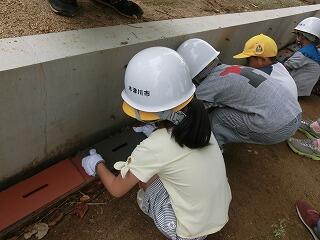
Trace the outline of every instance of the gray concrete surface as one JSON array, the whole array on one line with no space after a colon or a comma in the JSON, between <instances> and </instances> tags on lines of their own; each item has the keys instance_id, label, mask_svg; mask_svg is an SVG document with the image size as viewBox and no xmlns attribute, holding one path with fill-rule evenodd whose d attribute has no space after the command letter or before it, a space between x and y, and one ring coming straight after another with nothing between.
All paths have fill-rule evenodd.
<instances>
[{"instance_id":1,"label":"gray concrete surface","mask_svg":"<svg viewBox=\"0 0 320 240\"><path fill-rule=\"evenodd\" d=\"M124 125L125 117L121 111L121 100L120 96L123 86L123 78L126 64L135 53L147 47L159 45L170 47L175 49L182 41L191 37L199 37L209 42L222 52L221 57L224 62L233 63L232 56L241 50L245 41L254 34L264 33L273 37L281 47L293 40L292 29L303 18L311 16L319 16L320 4L293 8L242 13L184 19L170 20L130 25L81 30L0 40L0 155L0 184L10 177L32 168L49 159L57 157L77 148L87 146L102 137Z\"/></svg>"}]
</instances>

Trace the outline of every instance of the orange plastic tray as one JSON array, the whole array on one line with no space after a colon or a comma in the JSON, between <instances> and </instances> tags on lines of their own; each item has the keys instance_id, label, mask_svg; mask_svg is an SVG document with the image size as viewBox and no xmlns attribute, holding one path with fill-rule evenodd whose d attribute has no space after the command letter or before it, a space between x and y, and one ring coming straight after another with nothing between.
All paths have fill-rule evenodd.
<instances>
[{"instance_id":1,"label":"orange plastic tray","mask_svg":"<svg viewBox=\"0 0 320 240\"><path fill-rule=\"evenodd\" d=\"M0 192L0 231L6 228L27 216L37 210L49 204L60 197L64 195L73 189L83 184L86 180L91 179L82 171L80 164L80 158L76 158L71 160L68 159L60 162L50 167L28 179L25 180L9 188L4 191Z\"/></svg>"}]
</instances>

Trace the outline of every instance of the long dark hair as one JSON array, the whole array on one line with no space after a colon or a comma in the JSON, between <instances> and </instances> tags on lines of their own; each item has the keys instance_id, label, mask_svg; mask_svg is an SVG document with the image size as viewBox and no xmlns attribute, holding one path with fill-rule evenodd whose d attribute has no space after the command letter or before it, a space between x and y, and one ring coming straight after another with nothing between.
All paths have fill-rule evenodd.
<instances>
[{"instance_id":1,"label":"long dark hair","mask_svg":"<svg viewBox=\"0 0 320 240\"><path fill-rule=\"evenodd\" d=\"M208 145L210 140L211 134L211 128L209 119L207 111L206 111L202 102L194 97L188 105L182 110L187 116L182 120L180 124L172 127L172 136L175 140L181 147L186 146L189 148L193 149L197 148L201 148Z\"/></svg>"}]
</instances>

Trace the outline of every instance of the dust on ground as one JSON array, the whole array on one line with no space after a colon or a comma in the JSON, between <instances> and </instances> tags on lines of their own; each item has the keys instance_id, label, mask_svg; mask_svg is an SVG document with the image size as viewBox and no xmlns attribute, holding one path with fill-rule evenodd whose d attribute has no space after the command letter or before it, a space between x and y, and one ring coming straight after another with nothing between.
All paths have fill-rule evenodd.
<instances>
[{"instance_id":1,"label":"dust on ground","mask_svg":"<svg viewBox=\"0 0 320 240\"><path fill-rule=\"evenodd\" d=\"M297 6L311 4L307 1L299 0L251 0L247 1L237 0L230 1L222 0L135 0L143 9L145 13L142 19L132 19L119 15L113 10L95 2L90 0L78 0L81 10L77 16L70 18L57 15L51 11L47 0L0 0L0 38L5 38L46 33L89 28L100 27L141 22L146 21L156 21L160 20L193 17L239 12L263 10Z\"/></svg>"}]
</instances>

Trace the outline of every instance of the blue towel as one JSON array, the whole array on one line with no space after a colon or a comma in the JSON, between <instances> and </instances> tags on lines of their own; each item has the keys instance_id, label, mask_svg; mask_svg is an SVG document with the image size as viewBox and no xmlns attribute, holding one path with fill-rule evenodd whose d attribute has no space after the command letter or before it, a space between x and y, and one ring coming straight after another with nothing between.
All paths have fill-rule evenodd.
<instances>
[{"instance_id":1,"label":"blue towel","mask_svg":"<svg viewBox=\"0 0 320 240\"><path fill-rule=\"evenodd\" d=\"M307 57L315 61L319 64L320 64L320 54L315 44L311 43L307 45L298 50L300 52L306 57Z\"/></svg>"},{"instance_id":2,"label":"blue towel","mask_svg":"<svg viewBox=\"0 0 320 240\"><path fill-rule=\"evenodd\" d=\"M271 74L273 70L273 66L271 65L266 67L260 68L258 69L264 72L269 75L271 75Z\"/></svg>"}]
</instances>

